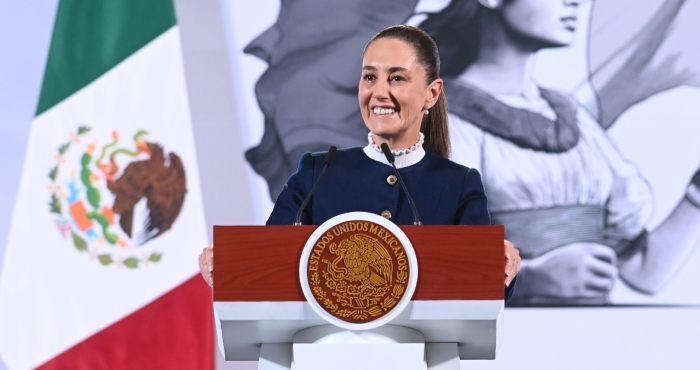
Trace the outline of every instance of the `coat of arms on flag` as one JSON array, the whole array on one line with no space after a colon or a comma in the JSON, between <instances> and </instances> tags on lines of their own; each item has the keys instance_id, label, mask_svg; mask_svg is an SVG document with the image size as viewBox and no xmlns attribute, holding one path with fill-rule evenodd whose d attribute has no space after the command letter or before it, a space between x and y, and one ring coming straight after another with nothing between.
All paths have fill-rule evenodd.
<instances>
[{"instance_id":1,"label":"coat of arms on flag","mask_svg":"<svg viewBox=\"0 0 700 370\"><path fill-rule=\"evenodd\" d=\"M111 265L122 266L132 269L159 262L162 257L162 251L146 248L147 242L161 235L171 228L182 208L186 192L186 174L181 158L171 151L166 157L164 149L160 144L147 141L148 132L139 129L132 137L123 139L118 131L113 131L110 138L91 137L91 127L81 125L68 139L59 145L55 154L56 164L49 171L49 210L56 216L55 224L66 239L70 240L76 249L105 266Z\"/></svg>"}]
</instances>

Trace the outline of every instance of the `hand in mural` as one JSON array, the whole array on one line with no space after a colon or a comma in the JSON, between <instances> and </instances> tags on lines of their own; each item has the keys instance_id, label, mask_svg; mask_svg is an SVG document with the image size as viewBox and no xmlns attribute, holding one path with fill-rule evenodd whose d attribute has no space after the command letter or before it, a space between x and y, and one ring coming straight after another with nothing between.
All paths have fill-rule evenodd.
<instances>
[{"instance_id":1,"label":"hand in mural","mask_svg":"<svg viewBox=\"0 0 700 370\"><path fill-rule=\"evenodd\" d=\"M523 288L529 290L528 295L577 298L591 298L604 296L610 291L618 274L616 256L613 249L601 244L593 243L573 243L551 251L529 261L523 268L523 272L527 271L523 279L536 282L536 284L524 284Z\"/></svg>"},{"instance_id":2,"label":"hand in mural","mask_svg":"<svg viewBox=\"0 0 700 370\"><path fill-rule=\"evenodd\" d=\"M213 286L213 243L209 247L204 248L198 259L199 263L200 272L205 281L211 286Z\"/></svg>"}]
</instances>

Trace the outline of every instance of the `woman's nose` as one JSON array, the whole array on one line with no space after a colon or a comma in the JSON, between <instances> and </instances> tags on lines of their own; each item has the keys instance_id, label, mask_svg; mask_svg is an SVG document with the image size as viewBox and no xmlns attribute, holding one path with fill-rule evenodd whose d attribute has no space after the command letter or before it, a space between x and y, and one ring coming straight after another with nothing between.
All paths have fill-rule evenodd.
<instances>
[{"instance_id":1,"label":"woman's nose","mask_svg":"<svg viewBox=\"0 0 700 370\"><path fill-rule=\"evenodd\" d=\"M373 94L375 98L380 99L386 99L390 96L389 87L389 82L381 79L378 79L377 83L375 85L374 92Z\"/></svg>"}]
</instances>

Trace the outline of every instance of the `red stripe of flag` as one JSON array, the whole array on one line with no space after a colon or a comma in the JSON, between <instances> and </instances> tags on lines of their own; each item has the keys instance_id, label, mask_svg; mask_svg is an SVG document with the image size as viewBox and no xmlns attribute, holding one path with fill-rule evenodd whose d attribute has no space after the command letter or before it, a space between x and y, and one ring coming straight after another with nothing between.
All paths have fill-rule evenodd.
<instances>
[{"instance_id":1,"label":"red stripe of flag","mask_svg":"<svg viewBox=\"0 0 700 370\"><path fill-rule=\"evenodd\" d=\"M205 369L213 370L215 366L214 355L214 341L212 295L211 288L197 275L139 310L83 341L37 368L42 370L65 369L86 370L101 369Z\"/></svg>"}]
</instances>

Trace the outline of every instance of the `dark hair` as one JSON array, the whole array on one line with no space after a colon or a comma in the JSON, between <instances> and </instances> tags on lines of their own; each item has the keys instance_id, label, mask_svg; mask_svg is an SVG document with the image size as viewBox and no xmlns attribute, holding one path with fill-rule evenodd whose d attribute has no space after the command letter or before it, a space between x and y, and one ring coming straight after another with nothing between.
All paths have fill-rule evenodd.
<instances>
[{"instance_id":1,"label":"dark hair","mask_svg":"<svg viewBox=\"0 0 700 370\"><path fill-rule=\"evenodd\" d=\"M437 46L427 33L416 27L404 25L395 25L381 31L372 38L365 47L365 51L376 40L384 38L392 38L404 41L414 48L417 60L426 70L426 85L440 78L440 57ZM441 157L448 158L450 154L450 145L446 98L442 90L436 103L430 110L430 113L422 118L421 131L426 137L423 145L425 149Z\"/></svg>"},{"instance_id":2,"label":"dark hair","mask_svg":"<svg viewBox=\"0 0 700 370\"><path fill-rule=\"evenodd\" d=\"M477 0L454 0L440 12L429 14L426 20L420 24L420 28L429 34L438 46L438 49L443 61L443 76L447 78L459 76L475 59L479 49L479 20L486 9Z\"/></svg>"}]
</instances>

